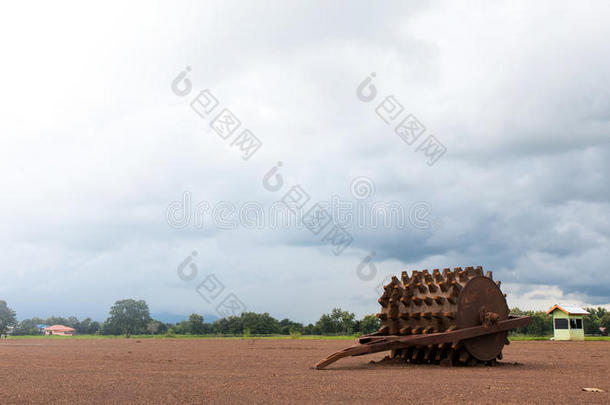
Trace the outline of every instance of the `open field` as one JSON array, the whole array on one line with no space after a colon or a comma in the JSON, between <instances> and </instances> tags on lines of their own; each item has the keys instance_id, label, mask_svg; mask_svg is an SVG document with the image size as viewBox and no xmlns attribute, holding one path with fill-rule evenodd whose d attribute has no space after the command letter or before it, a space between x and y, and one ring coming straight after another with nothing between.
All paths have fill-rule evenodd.
<instances>
[{"instance_id":1,"label":"open field","mask_svg":"<svg viewBox=\"0 0 610 405\"><path fill-rule=\"evenodd\" d=\"M276 340L289 339L322 340L345 340L352 341L359 337L354 335L350 336L340 335L336 336L332 335L300 335L296 338L289 335L253 335L246 337L242 336L202 335L166 335L162 334L156 335L147 335L133 335L131 339L233 339L237 339L241 340L246 339L269 339ZM124 339L124 335L83 335L79 334L74 336L54 336L34 335L10 336L9 339L57 339L61 340L88 339ZM509 341L549 341L551 336L514 335L509 337ZM585 341L610 341L610 336L586 336Z\"/></svg>"},{"instance_id":2,"label":"open field","mask_svg":"<svg viewBox=\"0 0 610 405\"><path fill-rule=\"evenodd\" d=\"M211 402L264 403L367 402L392 403L398 400L419 403L479 402L490 403L606 403L610 401L609 393L582 392L582 387L595 387L610 391L610 342L548 342L530 341L514 342L505 348L503 363L496 367L450 368L428 365L371 364L370 360L380 360L383 354L343 359L324 370L313 370L311 365L335 350L346 346L350 342L331 340L289 339L133 339L10 339L0 341L0 403L114 403L121 402L140 403Z\"/></svg>"},{"instance_id":3,"label":"open field","mask_svg":"<svg viewBox=\"0 0 610 405\"><path fill-rule=\"evenodd\" d=\"M549 341L552 336L542 336L520 335L509 336L509 341ZM610 336L585 336L585 341L610 341Z\"/></svg>"},{"instance_id":4,"label":"open field","mask_svg":"<svg viewBox=\"0 0 610 405\"><path fill-rule=\"evenodd\" d=\"M346 340L351 341L355 340L358 336L330 335L300 335L296 338L289 335L262 335L240 336L214 335L166 335L162 334L156 335L147 335L132 335L130 339L227 339L231 340L256 339L270 339L274 340L291 339L328 340ZM43 339L73 340L84 339L116 339L125 340L125 335L83 335L79 334L72 336L67 336L53 335L49 336L41 335L33 335L11 336L8 339L34 339L38 340Z\"/></svg>"}]
</instances>

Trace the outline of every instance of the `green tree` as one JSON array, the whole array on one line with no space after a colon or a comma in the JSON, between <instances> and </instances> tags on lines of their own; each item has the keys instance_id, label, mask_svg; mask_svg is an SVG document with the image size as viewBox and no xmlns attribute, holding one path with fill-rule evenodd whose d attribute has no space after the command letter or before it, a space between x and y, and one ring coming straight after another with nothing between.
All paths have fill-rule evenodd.
<instances>
[{"instance_id":1,"label":"green tree","mask_svg":"<svg viewBox=\"0 0 610 405\"><path fill-rule=\"evenodd\" d=\"M214 329L215 333L226 335L243 335L243 323L241 317L234 316L230 316L226 318L222 318L218 320L214 323Z\"/></svg>"},{"instance_id":2,"label":"green tree","mask_svg":"<svg viewBox=\"0 0 610 405\"><path fill-rule=\"evenodd\" d=\"M144 333L148 324L151 320L148 306L144 300L125 299L114 302L116 303L110 308L109 317L106 322L109 330L123 334L128 338L135 333Z\"/></svg>"},{"instance_id":3,"label":"green tree","mask_svg":"<svg viewBox=\"0 0 610 405\"><path fill-rule=\"evenodd\" d=\"M310 323L303 327L303 329L302 333L305 335L312 335L313 333L313 331L314 325Z\"/></svg>"},{"instance_id":4,"label":"green tree","mask_svg":"<svg viewBox=\"0 0 610 405\"><path fill-rule=\"evenodd\" d=\"M147 328L147 332L148 332L152 335L159 332L160 322L159 322L155 320L152 320L148 323Z\"/></svg>"},{"instance_id":5,"label":"green tree","mask_svg":"<svg viewBox=\"0 0 610 405\"><path fill-rule=\"evenodd\" d=\"M509 333L512 334L522 334L536 336L550 336L553 332L552 319L551 315L547 315L545 311L523 311L516 307L510 310L511 314L522 316L528 316L532 317L532 323L526 326L520 327Z\"/></svg>"},{"instance_id":6,"label":"green tree","mask_svg":"<svg viewBox=\"0 0 610 405\"><path fill-rule=\"evenodd\" d=\"M159 323L158 332L160 334L164 334L168 332L168 328L169 329L167 324L161 321L156 321Z\"/></svg>"},{"instance_id":7,"label":"green tree","mask_svg":"<svg viewBox=\"0 0 610 405\"><path fill-rule=\"evenodd\" d=\"M69 322L67 318L61 317L52 316L48 318L47 318L44 323L49 326L56 325L62 325L69 326L68 324Z\"/></svg>"},{"instance_id":8,"label":"green tree","mask_svg":"<svg viewBox=\"0 0 610 405\"><path fill-rule=\"evenodd\" d=\"M610 312L602 307L594 308L586 307L585 310L590 314L584 317L584 330L585 334L600 334L600 327L604 326L609 327L603 324L603 320Z\"/></svg>"},{"instance_id":9,"label":"green tree","mask_svg":"<svg viewBox=\"0 0 610 405\"><path fill-rule=\"evenodd\" d=\"M73 326L75 329L77 334L88 334L92 320L92 319L88 317L81 321L77 323L77 326Z\"/></svg>"},{"instance_id":10,"label":"green tree","mask_svg":"<svg viewBox=\"0 0 610 405\"><path fill-rule=\"evenodd\" d=\"M97 334L100 332L101 328L100 322L94 321L89 324L89 325L86 332L84 333L91 334Z\"/></svg>"},{"instance_id":11,"label":"green tree","mask_svg":"<svg viewBox=\"0 0 610 405\"><path fill-rule=\"evenodd\" d=\"M347 335L354 334L356 325L355 320L355 314L347 311L341 311L340 320L340 332Z\"/></svg>"},{"instance_id":12,"label":"green tree","mask_svg":"<svg viewBox=\"0 0 610 405\"><path fill-rule=\"evenodd\" d=\"M364 334L370 334L376 332L380 327L380 320L374 314L370 314L364 316L360 323L360 331Z\"/></svg>"},{"instance_id":13,"label":"green tree","mask_svg":"<svg viewBox=\"0 0 610 405\"><path fill-rule=\"evenodd\" d=\"M17 325L16 312L9 308L5 300L0 300L0 335L7 333L9 327Z\"/></svg>"},{"instance_id":14,"label":"green tree","mask_svg":"<svg viewBox=\"0 0 610 405\"><path fill-rule=\"evenodd\" d=\"M272 317L269 313L258 314L253 312L245 312L240 315L242 327L250 330L252 334L275 334L280 333L280 322L276 319Z\"/></svg>"},{"instance_id":15,"label":"green tree","mask_svg":"<svg viewBox=\"0 0 610 405\"><path fill-rule=\"evenodd\" d=\"M281 320L279 323L279 333L285 335L287 335L293 333L303 333L304 331L304 327L301 323L295 322L292 321L286 318L286 319Z\"/></svg>"},{"instance_id":16,"label":"green tree","mask_svg":"<svg viewBox=\"0 0 610 405\"><path fill-rule=\"evenodd\" d=\"M169 329L171 334L178 334L180 335L189 333L189 325L188 321L182 321L170 327Z\"/></svg>"},{"instance_id":17,"label":"green tree","mask_svg":"<svg viewBox=\"0 0 610 405\"><path fill-rule=\"evenodd\" d=\"M77 317L73 316L70 316L67 320L67 322L63 325L68 326L73 328L77 331L77 333L80 328L80 323Z\"/></svg>"},{"instance_id":18,"label":"green tree","mask_svg":"<svg viewBox=\"0 0 610 405\"><path fill-rule=\"evenodd\" d=\"M114 325L110 325L106 322L102 322L100 325L99 334L104 335L116 335L120 334L120 332Z\"/></svg>"},{"instance_id":19,"label":"green tree","mask_svg":"<svg viewBox=\"0 0 610 405\"><path fill-rule=\"evenodd\" d=\"M198 314L194 313L189 316L188 325L188 331L193 334L203 334L204 332L204 317Z\"/></svg>"},{"instance_id":20,"label":"green tree","mask_svg":"<svg viewBox=\"0 0 610 405\"><path fill-rule=\"evenodd\" d=\"M344 311L339 308L334 308L330 314L323 314L317 322L315 326L317 327L322 334L344 334L349 335L354 333L355 323L355 314L347 311Z\"/></svg>"},{"instance_id":21,"label":"green tree","mask_svg":"<svg viewBox=\"0 0 610 405\"><path fill-rule=\"evenodd\" d=\"M610 332L610 312L606 312L600 319L600 326L605 327L607 332ZM600 333L599 329L597 333Z\"/></svg>"},{"instance_id":22,"label":"green tree","mask_svg":"<svg viewBox=\"0 0 610 405\"><path fill-rule=\"evenodd\" d=\"M41 324L45 324L44 320L40 318L35 317L31 319L25 319L19 322L15 327L13 331L13 335L37 335L41 334L41 332L36 325Z\"/></svg>"},{"instance_id":23,"label":"green tree","mask_svg":"<svg viewBox=\"0 0 610 405\"><path fill-rule=\"evenodd\" d=\"M320 333L325 334L336 334L338 330L338 325L329 314L323 314L320 318L316 323L316 327L320 330Z\"/></svg>"}]
</instances>

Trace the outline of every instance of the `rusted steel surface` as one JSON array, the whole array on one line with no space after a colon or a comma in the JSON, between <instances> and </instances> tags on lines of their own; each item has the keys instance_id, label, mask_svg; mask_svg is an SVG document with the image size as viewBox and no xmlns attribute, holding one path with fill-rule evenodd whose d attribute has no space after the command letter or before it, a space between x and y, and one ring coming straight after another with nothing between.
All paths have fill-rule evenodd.
<instances>
[{"instance_id":1,"label":"rusted steel surface","mask_svg":"<svg viewBox=\"0 0 610 405\"><path fill-rule=\"evenodd\" d=\"M394 276L389 284L384 287L384 293L378 301L383 309L377 315L381 321L381 326L377 333L360 338L357 344L335 353L317 364L316 368L322 368L343 357L360 355L391 350L391 358L400 358L413 363L430 363L450 365L457 363L472 365L483 362L492 366L496 358L501 359L503 346L508 343L507 336L508 330L531 323L531 317L510 317L504 294L500 291L500 282L494 282L490 271L484 274L482 267L457 267L452 271L447 268L442 271L435 269L430 274L427 270L411 272L411 277L403 271L400 280Z\"/></svg>"},{"instance_id":2,"label":"rusted steel surface","mask_svg":"<svg viewBox=\"0 0 610 405\"><path fill-rule=\"evenodd\" d=\"M527 325L532 322L530 317L510 317L509 319L502 321L490 326L476 326L448 332L443 332L426 335L396 336L397 335L379 336L365 336L357 340L358 344L351 346L333 354L317 363L315 367L320 369L344 357L368 354L384 351L402 349L414 346L433 345L437 345L445 343L452 343L475 338L486 335L500 333L515 328Z\"/></svg>"}]
</instances>

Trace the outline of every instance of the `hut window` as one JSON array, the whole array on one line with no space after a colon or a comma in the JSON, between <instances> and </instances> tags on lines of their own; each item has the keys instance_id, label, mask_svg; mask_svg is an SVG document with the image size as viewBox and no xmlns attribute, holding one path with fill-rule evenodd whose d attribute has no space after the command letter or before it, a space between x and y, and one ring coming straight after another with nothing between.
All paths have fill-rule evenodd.
<instances>
[{"instance_id":1,"label":"hut window","mask_svg":"<svg viewBox=\"0 0 610 405\"><path fill-rule=\"evenodd\" d=\"M567 319L559 318L557 319L555 319L555 329L568 329L568 321Z\"/></svg>"},{"instance_id":2,"label":"hut window","mask_svg":"<svg viewBox=\"0 0 610 405\"><path fill-rule=\"evenodd\" d=\"M582 320L580 319L570 319L570 328L573 329L582 329Z\"/></svg>"}]
</instances>

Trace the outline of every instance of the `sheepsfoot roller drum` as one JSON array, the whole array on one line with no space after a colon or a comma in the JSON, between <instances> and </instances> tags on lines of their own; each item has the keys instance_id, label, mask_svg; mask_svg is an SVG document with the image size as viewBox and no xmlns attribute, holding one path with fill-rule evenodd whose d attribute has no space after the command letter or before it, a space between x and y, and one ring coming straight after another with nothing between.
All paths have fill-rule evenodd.
<instances>
[{"instance_id":1,"label":"sheepsfoot roller drum","mask_svg":"<svg viewBox=\"0 0 610 405\"><path fill-rule=\"evenodd\" d=\"M510 316L505 296L500 289L500 281L494 282L491 270L484 274L481 266L475 268L471 267L439 270L412 271L411 277L404 271L400 279L394 276L389 284L384 287L384 293L378 301L382 308L377 316L381 321L381 326L377 333L360 337L357 344L335 353L315 365L318 370L342 358L392 350L389 359L402 360L413 363L431 363L451 366L456 364L471 365L481 364L494 365L497 359L501 359L503 346L509 343L507 336L508 330L530 324L532 318Z\"/></svg>"}]
</instances>

